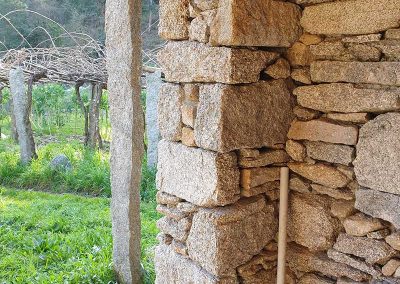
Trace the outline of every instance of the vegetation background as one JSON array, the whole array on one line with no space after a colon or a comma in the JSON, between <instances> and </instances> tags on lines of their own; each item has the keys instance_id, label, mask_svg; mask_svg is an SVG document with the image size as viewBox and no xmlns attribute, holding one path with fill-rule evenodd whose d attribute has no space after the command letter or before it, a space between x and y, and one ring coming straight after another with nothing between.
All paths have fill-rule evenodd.
<instances>
[{"instance_id":1,"label":"vegetation background","mask_svg":"<svg viewBox=\"0 0 400 284\"><path fill-rule=\"evenodd\" d=\"M26 165L19 163L19 147L11 138L10 109L10 94L8 89L3 90L3 101L0 107L0 129L3 134L0 138L0 283L116 283L112 268L112 251L110 205L111 190L110 185L109 144L106 142L104 149L89 149L83 145L84 119L77 101L73 86L58 84L39 84L34 87L31 119L39 158ZM105 40L104 25L105 0L0 0L0 55L8 49L29 47L28 42L23 42L16 29L34 46L46 47L49 43L45 30L55 38L63 34L64 30L51 21L27 10L35 11L59 23L70 32L87 34L104 45ZM161 217L156 211L155 192L155 169L147 168L145 160L142 171L141 195L142 241L142 262L145 273L145 283L155 283L153 259L157 233L156 220ZM142 36L144 50L151 50L163 44L157 34L158 12L158 0L143 0ZM109 142L111 138L108 111L108 92L104 91L101 104L101 134L104 140ZM73 166L71 171L62 171L51 169L51 159L60 154L67 156ZM90 86L83 86L80 91L85 104L89 104ZM61 37L56 40L56 46L69 45L68 39ZM142 94L142 102L145 102L146 90Z\"/></svg>"},{"instance_id":2,"label":"vegetation background","mask_svg":"<svg viewBox=\"0 0 400 284\"><path fill-rule=\"evenodd\" d=\"M16 29L34 46L48 39L48 35L41 29L34 29L37 27L43 27L54 37L65 33L59 26L33 13L24 12L20 11L7 15L10 11L23 10L31 10L39 13L55 21L63 26L67 31L71 32L88 34L94 39L104 44L105 40L104 23L105 25L105 4L106 0L0 0L0 16L5 15L9 18ZM157 34L158 10L159 0L143 0L143 13L142 20L143 42L143 49L148 50L157 46L162 42ZM4 20L0 20L0 41L4 43L8 49L21 47L21 41L21 37L14 31L16 30ZM68 40L64 38L59 38L56 45L64 45L63 41ZM0 52L6 48L0 44ZM27 47L26 41L22 47Z\"/></svg>"}]
</instances>

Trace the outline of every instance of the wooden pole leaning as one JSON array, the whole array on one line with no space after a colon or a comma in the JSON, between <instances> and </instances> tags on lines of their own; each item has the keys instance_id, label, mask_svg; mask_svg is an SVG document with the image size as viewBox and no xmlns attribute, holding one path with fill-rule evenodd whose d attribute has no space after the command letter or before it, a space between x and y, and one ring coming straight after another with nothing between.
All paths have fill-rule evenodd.
<instances>
[{"instance_id":1,"label":"wooden pole leaning","mask_svg":"<svg viewBox=\"0 0 400 284\"><path fill-rule=\"evenodd\" d=\"M288 206L289 184L289 168L282 166L280 176L280 195L279 218L279 224L278 247L278 255L277 278L277 284L285 284L286 268L286 258L287 236L287 228Z\"/></svg>"}]
</instances>

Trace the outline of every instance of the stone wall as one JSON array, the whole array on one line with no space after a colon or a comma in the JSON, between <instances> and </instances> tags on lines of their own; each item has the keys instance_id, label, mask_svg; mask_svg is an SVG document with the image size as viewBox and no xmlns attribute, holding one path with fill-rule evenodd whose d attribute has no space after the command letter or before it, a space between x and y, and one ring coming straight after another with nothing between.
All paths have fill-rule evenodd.
<instances>
[{"instance_id":1,"label":"stone wall","mask_svg":"<svg viewBox=\"0 0 400 284\"><path fill-rule=\"evenodd\" d=\"M167 82L163 84L158 104L160 133L163 139L159 145L157 184L158 211L165 216L158 221L160 243L156 250L155 263L158 283L274 283L276 271L279 182L279 167L288 165L291 170L290 186L291 190L288 227L289 241L287 283L399 283L400 271L399 267L400 233L395 233L400 224L400 182L398 173L400 169L400 113L400 32L399 28L400 4L397 0L349 0L345 1L303 0L289 2L269 0L160 0L160 35L170 41L158 56Z\"/></svg>"},{"instance_id":2,"label":"stone wall","mask_svg":"<svg viewBox=\"0 0 400 284\"><path fill-rule=\"evenodd\" d=\"M291 172L290 187L292 191L290 202L289 235L290 240L288 264L301 283L400 283L399 254L400 246L400 209L398 201L400 197L400 146L398 142L400 137L400 31L399 27L400 11L400 2L387 0L362 0L340 1L298 0L304 9L301 21L304 33L294 45L288 49L286 55L292 68L291 76L297 86L293 92L298 102L294 110L296 118L291 124L286 149L291 158L289 165Z\"/></svg>"}]
</instances>

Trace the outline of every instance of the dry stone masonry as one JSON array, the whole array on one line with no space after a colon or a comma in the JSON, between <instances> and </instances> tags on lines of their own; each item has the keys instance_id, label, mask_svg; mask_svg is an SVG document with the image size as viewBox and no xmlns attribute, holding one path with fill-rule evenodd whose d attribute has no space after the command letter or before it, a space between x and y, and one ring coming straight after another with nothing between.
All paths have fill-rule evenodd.
<instances>
[{"instance_id":1,"label":"dry stone masonry","mask_svg":"<svg viewBox=\"0 0 400 284\"><path fill-rule=\"evenodd\" d=\"M399 86L400 56L400 2L387 0L350 0L346 1L318 0L296 0L303 9L301 20L304 35L285 52L292 69L291 76L296 86L293 91L297 101L295 112L296 117L289 128L286 150L290 157L289 167L292 171L290 185L292 191L290 199L289 234L290 240L288 265L300 283L400 283L399 249L400 211L400 181L399 177L400 165L399 147L400 131L400 91Z\"/></svg>"},{"instance_id":2,"label":"dry stone masonry","mask_svg":"<svg viewBox=\"0 0 400 284\"><path fill-rule=\"evenodd\" d=\"M166 81L162 86L158 103L158 116L160 135L157 181L157 209L163 216L158 222L160 244L155 251L156 283L231 283L268 284L276 282L278 213L280 166L287 166L291 169L288 230L289 238L286 283L314 284L351 283L400 283L400 0L296 0L290 1L260 0L160 0L160 35L169 41L159 55Z\"/></svg>"}]
</instances>

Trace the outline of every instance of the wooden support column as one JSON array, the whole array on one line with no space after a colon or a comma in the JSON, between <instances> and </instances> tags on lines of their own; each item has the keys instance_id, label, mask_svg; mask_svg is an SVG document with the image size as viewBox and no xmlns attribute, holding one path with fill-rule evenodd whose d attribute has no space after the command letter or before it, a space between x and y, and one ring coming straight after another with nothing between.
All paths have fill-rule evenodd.
<instances>
[{"instance_id":1,"label":"wooden support column","mask_svg":"<svg viewBox=\"0 0 400 284\"><path fill-rule=\"evenodd\" d=\"M140 197L139 192L141 173L141 165L144 147L143 142L144 130L143 111L140 103L141 51L140 23L141 17L141 0L108 0L106 4L106 19L108 86L110 105L110 111L112 130L111 155L112 214L113 252L114 267L120 283L141 283L140 246Z\"/></svg>"}]
</instances>

